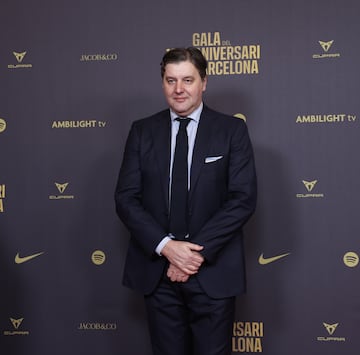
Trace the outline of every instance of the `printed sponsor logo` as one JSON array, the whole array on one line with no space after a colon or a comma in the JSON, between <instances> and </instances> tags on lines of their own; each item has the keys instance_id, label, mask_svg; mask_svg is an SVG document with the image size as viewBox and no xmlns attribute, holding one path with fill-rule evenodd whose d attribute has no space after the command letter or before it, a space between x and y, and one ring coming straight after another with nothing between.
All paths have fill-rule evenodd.
<instances>
[{"instance_id":1,"label":"printed sponsor logo","mask_svg":"<svg viewBox=\"0 0 360 355\"><path fill-rule=\"evenodd\" d=\"M78 330L85 331L116 331L117 329L117 323L113 323L107 322L108 323L102 322L80 322L77 328Z\"/></svg>"},{"instance_id":2,"label":"printed sponsor logo","mask_svg":"<svg viewBox=\"0 0 360 355\"><path fill-rule=\"evenodd\" d=\"M354 114L338 113L336 114L314 114L298 115L296 118L295 122L298 124L330 124L334 125L335 124L353 123L357 122L357 116Z\"/></svg>"},{"instance_id":3,"label":"printed sponsor logo","mask_svg":"<svg viewBox=\"0 0 360 355\"><path fill-rule=\"evenodd\" d=\"M25 51L23 52L13 52L13 54L17 62L17 64L10 64L8 65L8 69L15 69L28 68L32 68L32 64L27 63L23 63L24 57L26 56L27 52Z\"/></svg>"},{"instance_id":4,"label":"printed sponsor logo","mask_svg":"<svg viewBox=\"0 0 360 355\"><path fill-rule=\"evenodd\" d=\"M317 337L317 340L321 342L344 342L347 340L345 339L347 338L343 337L334 336L337 329L339 325L339 323L334 323L332 324L323 322L323 325L327 332L329 336L321 336Z\"/></svg>"},{"instance_id":5,"label":"printed sponsor logo","mask_svg":"<svg viewBox=\"0 0 360 355\"><path fill-rule=\"evenodd\" d=\"M53 129L72 129L76 128L80 129L89 128L105 128L107 123L106 121L100 121L92 119L90 120L74 120L54 121L52 122L51 127Z\"/></svg>"},{"instance_id":6,"label":"printed sponsor logo","mask_svg":"<svg viewBox=\"0 0 360 355\"><path fill-rule=\"evenodd\" d=\"M346 266L350 268L354 268L354 267L358 266L359 262L359 256L357 253L353 252L347 252L343 257L343 261Z\"/></svg>"},{"instance_id":7,"label":"printed sponsor logo","mask_svg":"<svg viewBox=\"0 0 360 355\"><path fill-rule=\"evenodd\" d=\"M286 253L279 255L271 257L264 258L263 252L259 257L258 261L260 265L266 265L272 263L285 257L289 255L290 255L290 253Z\"/></svg>"},{"instance_id":8,"label":"printed sponsor logo","mask_svg":"<svg viewBox=\"0 0 360 355\"><path fill-rule=\"evenodd\" d=\"M101 54L97 53L99 54L82 54L80 57L80 62L102 62L117 61L118 59L118 54L116 53Z\"/></svg>"},{"instance_id":9,"label":"printed sponsor logo","mask_svg":"<svg viewBox=\"0 0 360 355\"><path fill-rule=\"evenodd\" d=\"M12 330L5 330L3 333L4 336L26 336L30 334L28 330L22 330L20 329L23 322L24 318L16 318L18 319L13 318L9 318L13 328Z\"/></svg>"},{"instance_id":10,"label":"printed sponsor logo","mask_svg":"<svg viewBox=\"0 0 360 355\"><path fill-rule=\"evenodd\" d=\"M106 259L105 253L103 251L99 250L95 250L92 254L91 257L91 261L92 259L93 264L98 265L98 266L104 264Z\"/></svg>"},{"instance_id":11,"label":"printed sponsor logo","mask_svg":"<svg viewBox=\"0 0 360 355\"><path fill-rule=\"evenodd\" d=\"M51 200L59 200L70 199L74 199L74 195L68 195L64 194L69 184L68 182L64 183L59 183L55 182L55 185L60 195L50 195L49 198Z\"/></svg>"},{"instance_id":12,"label":"printed sponsor logo","mask_svg":"<svg viewBox=\"0 0 360 355\"><path fill-rule=\"evenodd\" d=\"M256 43L250 44L239 44L233 45L229 39L223 39L221 32L197 32L192 34L192 45L200 50L206 58L208 62L207 74L210 76L213 75L221 76L236 75L256 75L260 73L261 45Z\"/></svg>"},{"instance_id":13,"label":"printed sponsor logo","mask_svg":"<svg viewBox=\"0 0 360 355\"><path fill-rule=\"evenodd\" d=\"M4 184L0 184L0 213L6 212L5 211L4 202L4 200L6 196L6 185Z\"/></svg>"},{"instance_id":14,"label":"printed sponsor logo","mask_svg":"<svg viewBox=\"0 0 360 355\"><path fill-rule=\"evenodd\" d=\"M234 117L241 119L245 122L247 121L245 120L247 120L245 115L241 113L238 113L234 114Z\"/></svg>"},{"instance_id":15,"label":"printed sponsor logo","mask_svg":"<svg viewBox=\"0 0 360 355\"><path fill-rule=\"evenodd\" d=\"M4 119L0 118L0 133L4 132L6 129L6 125L7 127L6 121Z\"/></svg>"},{"instance_id":16,"label":"printed sponsor logo","mask_svg":"<svg viewBox=\"0 0 360 355\"><path fill-rule=\"evenodd\" d=\"M247 353L259 353L263 352L263 347L262 340L264 336L264 322L245 322L237 321L233 323L232 348L232 352Z\"/></svg>"},{"instance_id":17,"label":"printed sponsor logo","mask_svg":"<svg viewBox=\"0 0 360 355\"><path fill-rule=\"evenodd\" d=\"M318 42L321 47L323 51L322 53L318 54L313 54L313 59L335 58L336 58L340 57L340 53L335 53L330 51L331 48L334 42L334 40L327 41L323 41L319 40Z\"/></svg>"},{"instance_id":18,"label":"printed sponsor logo","mask_svg":"<svg viewBox=\"0 0 360 355\"><path fill-rule=\"evenodd\" d=\"M312 193L313 189L314 189L318 181L319 180L314 180L310 181L302 180L302 182L308 192L308 193L305 194L301 193L296 194L296 197L299 198L323 198L325 194L321 193Z\"/></svg>"},{"instance_id":19,"label":"printed sponsor logo","mask_svg":"<svg viewBox=\"0 0 360 355\"><path fill-rule=\"evenodd\" d=\"M18 252L15 257L15 263L18 264L22 264L27 262L35 258L40 256L40 255L44 254L44 252L40 252L38 253L22 257L21 257Z\"/></svg>"}]
</instances>

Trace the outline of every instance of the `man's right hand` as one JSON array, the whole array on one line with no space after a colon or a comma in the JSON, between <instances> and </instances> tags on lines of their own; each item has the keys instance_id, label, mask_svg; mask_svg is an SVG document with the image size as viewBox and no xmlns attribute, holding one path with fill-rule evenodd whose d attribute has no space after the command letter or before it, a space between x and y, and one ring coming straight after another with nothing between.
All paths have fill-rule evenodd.
<instances>
[{"instance_id":1,"label":"man's right hand","mask_svg":"<svg viewBox=\"0 0 360 355\"><path fill-rule=\"evenodd\" d=\"M160 253L167 258L169 262L178 268L183 272L188 275L193 275L197 273L200 267L204 261L204 259L200 252L204 247L197 244L184 241L170 240L166 244Z\"/></svg>"}]
</instances>

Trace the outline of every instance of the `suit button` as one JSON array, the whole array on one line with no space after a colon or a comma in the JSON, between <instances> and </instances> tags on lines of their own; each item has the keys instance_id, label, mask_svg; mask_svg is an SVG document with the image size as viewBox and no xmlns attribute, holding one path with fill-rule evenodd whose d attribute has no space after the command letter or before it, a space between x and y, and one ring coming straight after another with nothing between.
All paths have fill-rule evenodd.
<instances>
[{"instance_id":1,"label":"suit button","mask_svg":"<svg viewBox=\"0 0 360 355\"><path fill-rule=\"evenodd\" d=\"M189 234L187 234L187 236L186 234L184 238L187 239L189 238Z\"/></svg>"}]
</instances>

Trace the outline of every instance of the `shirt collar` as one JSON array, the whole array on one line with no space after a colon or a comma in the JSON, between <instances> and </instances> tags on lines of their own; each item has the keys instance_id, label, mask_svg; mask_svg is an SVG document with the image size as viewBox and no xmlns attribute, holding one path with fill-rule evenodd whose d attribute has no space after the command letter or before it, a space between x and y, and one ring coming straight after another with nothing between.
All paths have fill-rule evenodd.
<instances>
[{"instance_id":1,"label":"shirt collar","mask_svg":"<svg viewBox=\"0 0 360 355\"><path fill-rule=\"evenodd\" d=\"M201 103L198 108L197 108L189 115L186 117L190 118L198 123L200 119L200 117L203 107L203 102L201 102ZM170 116L172 121L179 117L171 108L170 111Z\"/></svg>"}]
</instances>

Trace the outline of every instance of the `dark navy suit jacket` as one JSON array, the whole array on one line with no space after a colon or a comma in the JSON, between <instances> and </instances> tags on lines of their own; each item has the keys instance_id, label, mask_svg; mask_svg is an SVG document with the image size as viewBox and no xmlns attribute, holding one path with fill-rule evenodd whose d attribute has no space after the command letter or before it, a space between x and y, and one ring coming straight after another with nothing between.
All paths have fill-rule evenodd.
<instances>
[{"instance_id":1,"label":"dark navy suit jacket","mask_svg":"<svg viewBox=\"0 0 360 355\"><path fill-rule=\"evenodd\" d=\"M245 121L212 110L204 105L197 132L193 154L191 170L191 184L189 195L189 241L205 246L201 253L206 259L196 276L203 289L210 297L217 298L229 297L245 292L245 269L242 228L254 211L256 203L256 177L253 152ZM123 281L124 285L148 294L154 290L163 274L166 263L165 257L156 255L155 250L160 241L168 234L169 204L169 182L171 123L169 110L165 110L150 117L134 122L128 136L115 194L116 208L118 215L129 230L131 235L125 265Z\"/></svg>"}]
</instances>

